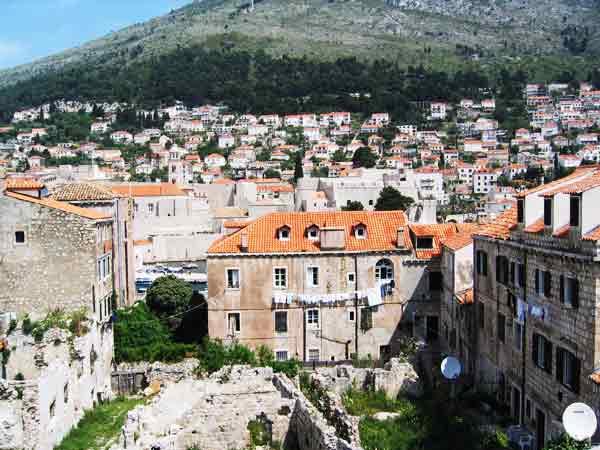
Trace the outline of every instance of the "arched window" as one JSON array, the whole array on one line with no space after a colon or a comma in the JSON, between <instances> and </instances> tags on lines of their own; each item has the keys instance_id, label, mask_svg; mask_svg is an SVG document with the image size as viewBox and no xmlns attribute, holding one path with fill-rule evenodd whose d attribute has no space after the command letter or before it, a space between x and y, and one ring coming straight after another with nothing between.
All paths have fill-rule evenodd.
<instances>
[{"instance_id":1,"label":"arched window","mask_svg":"<svg viewBox=\"0 0 600 450\"><path fill-rule=\"evenodd\" d=\"M375 267L375 274L377 280L394 280L394 267L392 262L388 259L383 259L378 261Z\"/></svg>"}]
</instances>

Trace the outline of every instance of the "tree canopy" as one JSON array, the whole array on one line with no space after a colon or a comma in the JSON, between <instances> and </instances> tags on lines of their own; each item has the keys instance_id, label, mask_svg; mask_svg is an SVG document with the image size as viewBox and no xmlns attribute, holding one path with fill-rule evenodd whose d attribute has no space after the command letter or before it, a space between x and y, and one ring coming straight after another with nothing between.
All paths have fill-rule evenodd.
<instances>
[{"instance_id":1,"label":"tree canopy","mask_svg":"<svg viewBox=\"0 0 600 450\"><path fill-rule=\"evenodd\" d=\"M414 200L410 197L402 195L398 190L390 186L386 186L381 192L375 206L375 211L389 211L400 210L404 211L414 203Z\"/></svg>"},{"instance_id":2,"label":"tree canopy","mask_svg":"<svg viewBox=\"0 0 600 450\"><path fill-rule=\"evenodd\" d=\"M155 313L161 320L167 320L174 329L177 328L183 319L182 316L171 318L171 316L183 313L189 309L193 294L192 288L190 284L172 275L161 277L156 279L148 290L146 296L146 302L151 311Z\"/></svg>"},{"instance_id":3,"label":"tree canopy","mask_svg":"<svg viewBox=\"0 0 600 450\"><path fill-rule=\"evenodd\" d=\"M364 209L364 205L359 201L351 201L346 205L341 207L342 212L343 211L363 211Z\"/></svg>"},{"instance_id":4,"label":"tree canopy","mask_svg":"<svg viewBox=\"0 0 600 450\"><path fill-rule=\"evenodd\" d=\"M355 151L352 159L353 167L357 168L362 167L367 168L371 168L375 166L377 162L378 158L368 147L361 147Z\"/></svg>"}]
</instances>

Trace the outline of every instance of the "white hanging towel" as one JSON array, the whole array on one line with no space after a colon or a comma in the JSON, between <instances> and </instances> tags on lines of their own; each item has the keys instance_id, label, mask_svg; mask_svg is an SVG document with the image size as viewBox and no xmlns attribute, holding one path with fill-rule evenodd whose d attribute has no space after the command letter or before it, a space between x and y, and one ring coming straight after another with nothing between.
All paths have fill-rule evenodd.
<instances>
[{"instance_id":1,"label":"white hanging towel","mask_svg":"<svg viewBox=\"0 0 600 450\"><path fill-rule=\"evenodd\" d=\"M381 292L379 288L368 289L367 296L368 306L373 307L384 303L381 296Z\"/></svg>"}]
</instances>

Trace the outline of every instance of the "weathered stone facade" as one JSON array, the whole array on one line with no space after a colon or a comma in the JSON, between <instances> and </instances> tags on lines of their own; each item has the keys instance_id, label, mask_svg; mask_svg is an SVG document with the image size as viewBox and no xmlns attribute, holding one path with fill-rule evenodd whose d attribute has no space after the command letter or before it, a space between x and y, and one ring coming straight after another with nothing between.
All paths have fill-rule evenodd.
<instances>
[{"instance_id":1,"label":"weathered stone facade","mask_svg":"<svg viewBox=\"0 0 600 450\"><path fill-rule=\"evenodd\" d=\"M317 351L319 360L346 360L358 349L359 356L378 359L397 352L403 334L425 336L427 317L437 317L439 313L439 291L430 290L429 273L439 271L439 260L417 260L411 252L399 252L344 254L328 253L308 255L244 255L209 257L208 271L209 285L209 336L225 339L234 337L249 346L268 345L275 351L286 351L288 356L308 361L312 350ZM366 299L341 301L326 305L273 304L273 295L278 292L273 286L273 273L275 268L283 267L287 269L287 291L309 295L330 294L369 289L376 286L376 264L385 259L392 263L395 288L379 307L369 308ZM232 312L240 312L241 326L239 334L231 336L228 329L227 315ZM240 275L240 289L228 289L226 271L230 268L238 268ZM319 267L320 286L308 287L306 281L306 267ZM287 332L275 332L275 315L277 311L287 311ZM308 310L318 310L319 325L308 324L307 317ZM363 326L362 317L367 313L372 320L367 328ZM348 273L355 274L355 283L348 283ZM420 327L414 326L416 317Z\"/></svg>"},{"instance_id":2,"label":"weathered stone facade","mask_svg":"<svg viewBox=\"0 0 600 450\"><path fill-rule=\"evenodd\" d=\"M68 331L54 328L46 332L41 342L35 342L33 337L24 335L18 329L7 338L12 353L5 363L6 378L0 385L0 448L19 450L52 450L80 420L86 411L91 408L99 401L105 401L112 397L110 382L113 342L112 327L108 324L88 323L89 331L80 337L74 336ZM15 377L24 379L15 381Z\"/></svg>"},{"instance_id":3,"label":"weathered stone facade","mask_svg":"<svg viewBox=\"0 0 600 450\"><path fill-rule=\"evenodd\" d=\"M0 194L0 287L0 311L20 315L28 314L33 318L42 318L49 310L60 309L67 311L84 308L99 318L106 319L111 308L111 297L113 292L112 263L107 264L107 270L100 278L99 263L105 257L110 263L112 259L112 222L110 218L92 219L64 210L22 200ZM16 242L16 233L22 233L24 242Z\"/></svg>"}]
</instances>

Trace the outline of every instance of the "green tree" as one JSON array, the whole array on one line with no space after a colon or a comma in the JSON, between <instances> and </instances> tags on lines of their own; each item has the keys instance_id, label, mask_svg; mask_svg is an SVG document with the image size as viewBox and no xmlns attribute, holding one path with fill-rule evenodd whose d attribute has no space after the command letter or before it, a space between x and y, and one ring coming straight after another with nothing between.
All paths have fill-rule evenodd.
<instances>
[{"instance_id":1,"label":"green tree","mask_svg":"<svg viewBox=\"0 0 600 450\"><path fill-rule=\"evenodd\" d=\"M146 296L146 302L151 311L157 315L162 320L167 321L172 329L177 329L183 320L183 313L189 309L193 294L192 288L190 284L172 275L157 278L148 290ZM175 315L179 315L176 317L171 317Z\"/></svg>"},{"instance_id":2,"label":"green tree","mask_svg":"<svg viewBox=\"0 0 600 450\"><path fill-rule=\"evenodd\" d=\"M580 442L576 441L567 435L565 434L560 437L548 443L544 449L545 450L585 450L589 448L588 443L584 441Z\"/></svg>"},{"instance_id":3,"label":"green tree","mask_svg":"<svg viewBox=\"0 0 600 450\"><path fill-rule=\"evenodd\" d=\"M300 153L297 153L295 157L294 178L295 182L296 181L304 176L302 161L302 157Z\"/></svg>"},{"instance_id":4,"label":"green tree","mask_svg":"<svg viewBox=\"0 0 600 450\"><path fill-rule=\"evenodd\" d=\"M332 156L332 160L335 162L343 162L347 160L346 157L345 151L344 150L340 148L341 149L336 150Z\"/></svg>"},{"instance_id":5,"label":"green tree","mask_svg":"<svg viewBox=\"0 0 600 450\"><path fill-rule=\"evenodd\" d=\"M375 211L384 211L405 210L413 204L414 200L410 197L402 195L398 190L390 186L387 186L382 190L378 199L375 206Z\"/></svg>"},{"instance_id":6,"label":"green tree","mask_svg":"<svg viewBox=\"0 0 600 450\"><path fill-rule=\"evenodd\" d=\"M281 177L281 173L275 169L269 168L263 173L263 178L276 178L280 179Z\"/></svg>"},{"instance_id":7,"label":"green tree","mask_svg":"<svg viewBox=\"0 0 600 450\"><path fill-rule=\"evenodd\" d=\"M352 159L353 167L357 168L362 167L367 168L371 168L375 166L377 162L378 158L368 147L362 147L357 149L354 154Z\"/></svg>"},{"instance_id":8,"label":"green tree","mask_svg":"<svg viewBox=\"0 0 600 450\"><path fill-rule=\"evenodd\" d=\"M341 207L342 212L343 211L364 211L364 205L359 201L351 201L346 205Z\"/></svg>"}]
</instances>

